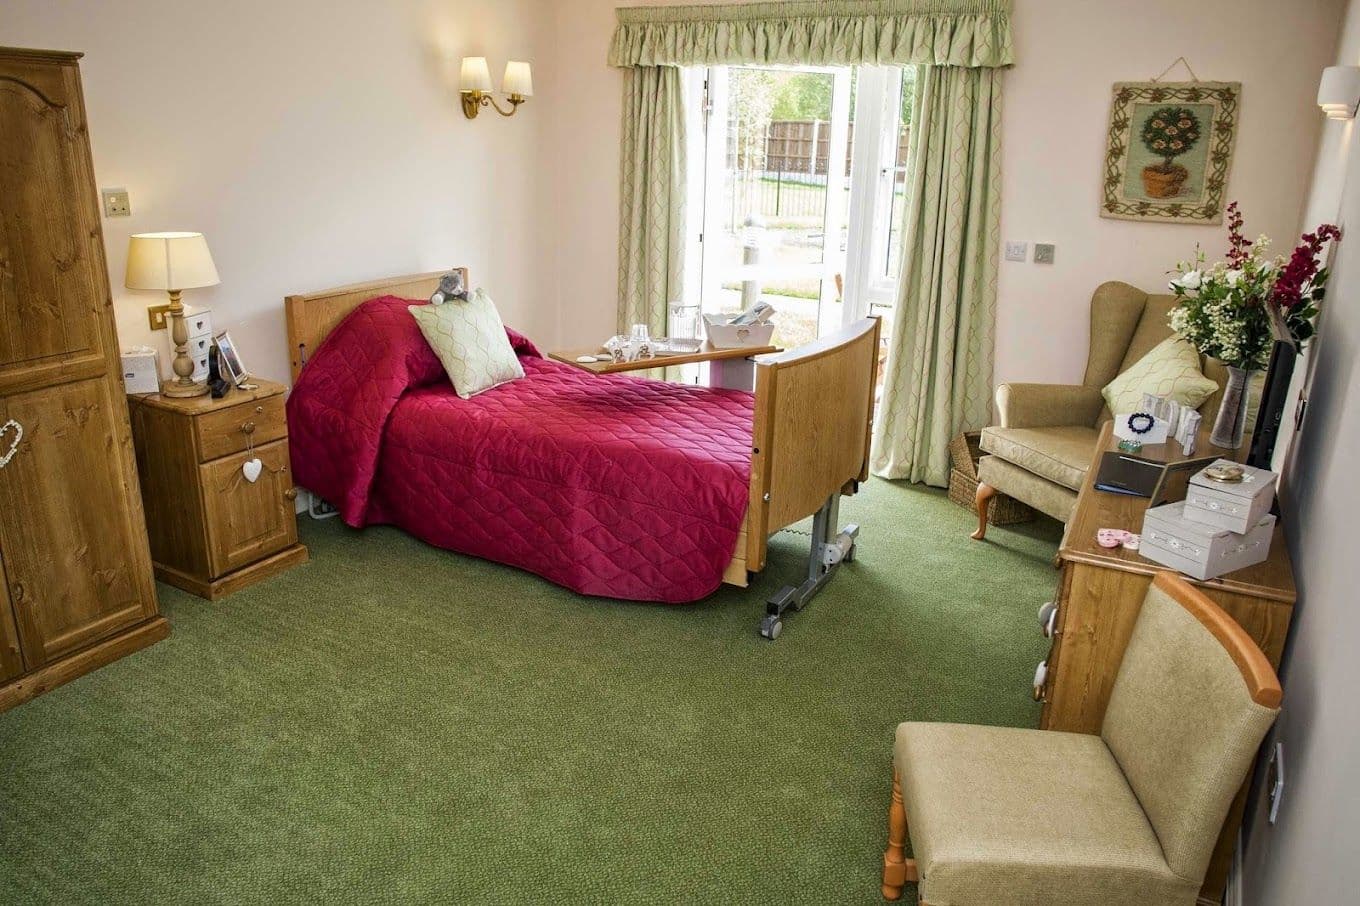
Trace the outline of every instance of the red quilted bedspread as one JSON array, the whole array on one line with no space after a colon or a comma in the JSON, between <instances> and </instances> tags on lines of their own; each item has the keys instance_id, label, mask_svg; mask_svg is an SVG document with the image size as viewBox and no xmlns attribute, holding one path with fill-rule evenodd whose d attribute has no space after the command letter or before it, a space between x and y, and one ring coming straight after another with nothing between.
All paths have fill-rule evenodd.
<instances>
[{"instance_id":1,"label":"red quilted bedspread","mask_svg":"<svg viewBox=\"0 0 1360 906\"><path fill-rule=\"evenodd\" d=\"M434 545L520 567L581 593L626 599L683 602L700 599L718 588L744 519L747 502L753 401L750 394L614 376L597 376L541 357L531 342L508 329L526 376L462 401L407 310L412 301L386 296L364 303L330 334L300 376L287 403L293 469L297 483L333 503L350 526L391 523Z\"/></svg>"}]
</instances>

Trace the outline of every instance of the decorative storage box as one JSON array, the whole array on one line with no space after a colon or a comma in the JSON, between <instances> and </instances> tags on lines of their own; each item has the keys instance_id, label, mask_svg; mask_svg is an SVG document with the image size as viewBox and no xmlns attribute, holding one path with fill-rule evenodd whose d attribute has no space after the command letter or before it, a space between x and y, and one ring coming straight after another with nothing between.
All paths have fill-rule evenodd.
<instances>
[{"instance_id":1,"label":"decorative storage box","mask_svg":"<svg viewBox=\"0 0 1360 906\"><path fill-rule=\"evenodd\" d=\"M722 349L765 346L769 346L774 330L774 325L768 322L745 325L734 325L726 323L726 315L704 315L707 338L715 348Z\"/></svg>"},{"instance_id":2,"label":"decorative storage box","mask_svg":"<svg viewBox=\"0 0 1360 906\"><path fill-rule=\"evenodd\" d=\"M1170 567L1198 579L1210 579L1261 562L1267 558L1276 520L1274 515L1266 513L1247 534L1239 534L1186 518L1187 503L1183 501L1152 508L1146 511L1141 537L1140 552L1143 557Z\"/></svg>"},{"instance_id":3,"label":"decorative storage box","mask_svg":"<svg viewBox=\"0 0 1360 906\"><path fill-rule=\"evenodd\" d=\"M186 311L184 315L185 325L190 339L206 337L210 340L213 335L213 326L211 314L211 310L206 308ZM196 358L197 354L191 351L191 356ZM201 352L206 354L206 349Z\"/></svg>"},{"instance_id":4,"label":"decorative storage box","mask_svg":"<svg viewBox=\"0 0 1360 906\"><path fill-rule=\"evenodd\" d=\"M159 362L157 353L151 347L141 346L127 349L120 354L126 394L155 393L159 391Z\"/></svg>"},{"instance_id":5,"label":"decorative storage box","mask_svg":"<svg viewBox=\"0 0 1360 906\"><path fill-rule=\"evenodd\" d=\"M1187 488L1185 517L1196 522L1245 535L1253 529L1270 509L1273 502L1277 478L1276 473L1220 459L1191 477ZM1213 480L1205 474L1218 467L1239 468L1244 475L1239 482L1226 482Z\"/></svg>"}]
</instances>

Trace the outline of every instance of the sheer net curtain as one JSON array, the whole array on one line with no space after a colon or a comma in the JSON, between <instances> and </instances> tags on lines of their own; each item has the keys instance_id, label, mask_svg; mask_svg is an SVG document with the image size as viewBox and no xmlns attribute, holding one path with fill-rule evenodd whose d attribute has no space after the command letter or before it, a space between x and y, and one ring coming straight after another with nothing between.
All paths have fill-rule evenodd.
<instances>
[{"instance_id":1,"label":"sheer net curtain","mask_svg":"<svg viewBox=\"0 0 1360 906\"><path fill-rule=\"evenodd\" d=\"M610 65L626 69L620 237L620 326L643 322L664 333L668 303L679 293L683 258L684 121L679 67L727 65L919 65L909 178L912 195L905 211L899 305L874 440L873 470L879 476L946 485L948 474L947 445L958 431L983 426L989 418L999 233L999 160L1000 70L1014 63L1009 0L792 0L778 3L621 8L609 56Z\"/></svg>"}]
</instances>

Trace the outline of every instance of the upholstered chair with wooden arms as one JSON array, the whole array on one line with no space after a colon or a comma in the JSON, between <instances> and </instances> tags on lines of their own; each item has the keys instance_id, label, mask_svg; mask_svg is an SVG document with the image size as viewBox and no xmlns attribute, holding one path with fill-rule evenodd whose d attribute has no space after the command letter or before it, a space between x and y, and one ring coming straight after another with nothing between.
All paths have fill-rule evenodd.
<instances>
[{"instance_id":1,"label":"upholstered chair with wooden arms","mask_svg":"<svg viewBox=\"0 0 1360 906\"><path fill-rule=\"evenodd\" d=\"M1090 343L1084 380L1078 385L1002 383L995 393L1001 424L983 429L980 445L985 455L979 465L979 484L976 499L980 525L972 537L980 541L986 533L988 503L997 492L1006 494L1064 523L1070 519L1080 488L1094 456L1100 428L1110 417L1101 389L1173 334L1167 318L1176 301L1175 296L1148 294L1126 283L1111 281L1098 286L1092 297L1090 309ZM1221 387L1226 386L1226 370L1218 361L1201 358L1202 373ZM1206 425L1213 422L1222 392L1213 394L1198 407Z\"/></svg>"},{"instance_id":2,"label":"upholstered chair with wooden arms","mask_svg":"<svg viewBox=\"0 0 1360 906\"><path fill-rule=\"evenodd\" d=\"M1100 735L934 723L903 723L897 728L888 844L883 867L883 896L897 900L907 881L917 881L920 902L934 906L1101 906L1190 906L1195 902L1226 814L1279 707L1282 691L1268 660L1244 630L1213 602L1181 578L1165 571L1156 576L1144 601L1113 688ZM915 859L904 857L908 831Z\"/></svg>"}]
</instances>

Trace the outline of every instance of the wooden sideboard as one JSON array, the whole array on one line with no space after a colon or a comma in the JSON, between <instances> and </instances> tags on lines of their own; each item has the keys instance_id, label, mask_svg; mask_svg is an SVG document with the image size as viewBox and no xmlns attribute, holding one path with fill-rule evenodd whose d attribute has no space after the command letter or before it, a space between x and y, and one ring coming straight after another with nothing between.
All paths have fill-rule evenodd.
<instances>
[{"instance_id":1,"label":"wooden sideboard","mask_svg":"<svg viewBox=\"0 0 1360 906\"><path fill-rule=\"evenodd\" d=\"M1060 576L1045 680L1034 691L1043 704L1041 723L1043 729L1099 734L1110 694L1146 592L1155 573L1166 568L1124 548L1106 549L1096 543L1096 532L1103 527L1141 532L1148 499L1098 491L1093 487L1101 454L1116 446L1107 423L1059 551ZM1190 580L1247 630L1278 669L1296 597L1294 579L1282 527L1277 525L1268 560L1213 580ZM1227 817L1200 895L1201 903L1220 903L1248 792L1245 783Z\"/></svg>"}]
</instances>

